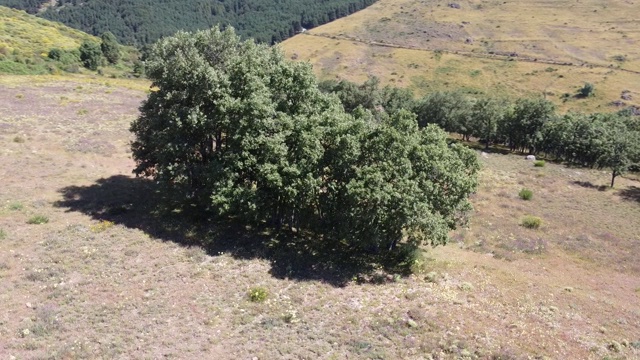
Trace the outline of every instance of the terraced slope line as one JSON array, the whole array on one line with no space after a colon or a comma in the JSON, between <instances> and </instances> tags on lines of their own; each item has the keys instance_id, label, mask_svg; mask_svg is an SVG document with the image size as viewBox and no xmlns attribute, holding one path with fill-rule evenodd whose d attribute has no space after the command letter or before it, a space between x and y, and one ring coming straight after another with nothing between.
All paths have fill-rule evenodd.
<instances>
[{"instance_id":1,"label":"terraced slope line","mask_svg":"<svg viewBox=\"0 0 640 360\"><path fill-rule=\"evenodd\" d=\"M634 15L639 6L630 1L609 1L583 0L578 2L566 0L550 1L525 0L514 2L492 1L462 1L455 3L445 1L381 0L375 4L357 13L292 38L282 44L283 49L294 58L311 61L319 75L360 81L369 74L377 75L387 82L412 88L419 93L445 89L460 88L473 93L495 93L507 96L530 94L542 94L555 101L565 110L602 111L638 104L636 99L640 97L640 47L634 46L640 39L640 21ZM579 100L572 96L586 81L596 85L596 98ZM624 90L629 90L632 100L619 98Z\"/></svg>"}]
</instances>

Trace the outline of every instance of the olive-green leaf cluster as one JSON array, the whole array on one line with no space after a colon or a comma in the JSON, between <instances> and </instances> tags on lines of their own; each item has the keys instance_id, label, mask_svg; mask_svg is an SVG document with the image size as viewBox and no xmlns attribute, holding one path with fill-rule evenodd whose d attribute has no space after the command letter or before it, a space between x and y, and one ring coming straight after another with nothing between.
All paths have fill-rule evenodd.
<instances>
[{"instance_id":1,"label":"olive-green leaf cluster","mask_svg":"<svg viewBox=\"0 0 640 360\"><path fill-rule=\"evenodd\" d=\"M111 32L107 31L101 35L101 49L102 53L107 61L112 64L116 64L120 59L121 56L120 51L120 46L117 41L115 37Z\"/></svg>"},{"instance_id":2,"label":"olive-green leaf cluster","mask_svg":"<svg viewBox=\"0 0 640 360\"><path fill-rule=\"evenodd\" d=\"M102 52L100 44L90 41L84 41L79 48L80 58L81 61L86 68L92 70L97 70L102 60Z\"/></svg>"},{"instance_id":3,"label":"olive-green leaf cluster","mask_svg":"<svg viewBox=\"0 0 640 360\"><path fill-rule=\"evenodd\" d=\"M378 116L361 106L348 114L336 96L320 91L309 64L288 61L278 49L241 40L232 29L214 29L194 33L181 32L172 37L162 39L153 47L145 64L148 77L152 80L154 89L141 107L141 115L130 127L136 138L132 145L136 174L154 178L185 206L196 207L213 218L238 220L248 224L259 224L276 228L288 227L312 233L314 241L337 241L362 249L393 247L399 242L415 245L426 243L434 245L446 243L448 233L470 207L467 197L476 190L478 163L474 152L459 145L449 143L447 134L435 125L419 128L415 115L402 109Z\"/></svg>"}]
</instances>

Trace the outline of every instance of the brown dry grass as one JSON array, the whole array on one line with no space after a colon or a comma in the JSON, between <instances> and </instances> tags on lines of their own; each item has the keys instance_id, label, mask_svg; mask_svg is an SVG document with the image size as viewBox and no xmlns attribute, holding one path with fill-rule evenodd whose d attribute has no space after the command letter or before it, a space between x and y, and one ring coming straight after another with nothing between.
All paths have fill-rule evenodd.
<instances>
[{"instance_id":1,"label":"brown dry grass","mask_svg":"<svg viewBox=\"0 0 640 360\"><path fill-rule=\"evenodd\" d=\"M640 51L634 44L640 40L640 23L635 15L637 5L627 1L600 2L595 0L579 1L459 1L460 10L446 6L451 1L382 0L353 15L316 28L285 41L281 45L287 54L312 63L320 76L344 78L360 82L370 74L380 77L384 82L414 89L419 95L436 90L463 88L470 92L497 94L502 96L545 95L566 110L591 111L615 110L611 103L620 99L621 92L626 89L637 95L633 101L623 101L628 105L638 105L640 76ZM594 83L597 95L590 100L563 99L565 92L572 95L586 82ZM622 56L624 61L615 60Z\"/></svg>"},{"instance_id":2,"label":"brown dry grass","mask_svg":"<svg viewBox=\"0 0 640 360\"><path fill-rule=\"evenodd\" d=\"M242 241L242 234L227 233L229 245L213 244L206 249L196 245L203 234L188 224L155 221L153 183L129 176L133 165L127 151L128 127L145 92L72 79L34 84L0 85L0 98L7 99L0 112L0 228L6 233L0 244L0 356L4 358L149 358L282 359L315 358L454 359L539 358L566 359L639 358L640 350L631 346L640 340L640 270L632 255L639 242L635 228L640 210L637 182L621 178L615 190L600 192L596 187L606 183L607 174L549 164L541 170L517 156L490 154L483 158L482 186L474 198L475 209L469 229L457 231L450 245L428 251L422 273L404 278L375 276L337 286L326 279L298 277L294 267L280 271L279 260L233 245ZM517 224L524 213L542 217L545 223L539 231L526 230ZM269 291L265 302L250 302L248 291L259 286ZM516 196L522 186L534 190L534 198L526 203ZM37 213L49 217L48 224L28 225L26 220ZM623 345L618 354L607 348L614 341Z\"/></svg>"}]
</instances>

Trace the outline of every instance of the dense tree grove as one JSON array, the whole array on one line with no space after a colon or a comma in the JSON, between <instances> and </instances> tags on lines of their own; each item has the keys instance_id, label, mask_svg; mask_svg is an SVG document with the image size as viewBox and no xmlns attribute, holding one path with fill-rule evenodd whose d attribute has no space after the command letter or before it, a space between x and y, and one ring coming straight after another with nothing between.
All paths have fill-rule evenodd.
<instances>
[{"instance_id":1,"label":"dense tree grove","mask_svg":"<svg viewBox=\"0 0 640 360\"><path fill-rule=\"evenodd\" d=\"M218 24L223 26L232 25L243 37L251 37L260 42L275 43L286 39L305 28L312 28L351 14L372 4L376 0L325 0L321 1L307 0L165 0L161 2L149 0L58 0L58 4L42 12L38 12L38 8L47 0L0 0L0 5L21 9L48 19L61 22L67 25L98 36L110 30L123 44L139 46L152 43L161 37L173 34L180 30L190 30L207 29Z\"/></svg>"},{"instance_id":2,"label":"dense tree grove","mask_svg":"<svg viewBox=\"0 0 640 360\"><path fill-rule=\"evenodd\" d=\"M472 97L459 91L449 92L435 92L415 101L410 91L387 87L379 88L379 79L371 78L361 85L345 81L327 81L320 84L322 91L335 93L342 101L346 110L350 111L362 106L375 113L401 108L410 110L416 115L419 127L435 124L451 133L459 133L465 141L474 136L488 148L491 144L506 146L509 150L537 154L543 153L557 160L574 165L609 169L612 173L611 187L615 178L632 168L640 166L640 121L629 112L598 114L581 114L571 113L561 116L557 115L554 104L542 98L519 98L513 103L489 97Z\"/></svg>"},{"instance_id":3,"label":"dense tree grove","mask_svg":"<svg viewBox=\"0 0 640 360\"><path fill-rule=\"evenodd\" d=\"M445 243L449 232L469 208L468 196L476 189L479 164L474 152L450 141L447 134L435 125L419 127L415 115L398 104L408 99L406 91L377 90L377 83L354 87L376 98L346 112L337 96L321 92L309 64L287 61L279 50L240 39L233 31L214 29L195 33L182 32L159 41L150 52L146 63L148 76L157 90L152 92L141 108L141 115L131 126L135 139L132 145L137 174L152 177L177 199L175 206L195 207L212 218L240 220L244 223L277 228L286 227L313 233L309 241L339 241L355 249L393 249L399 244L410 247L423 243L435 245Z\"/></svg>"}]
</instances>

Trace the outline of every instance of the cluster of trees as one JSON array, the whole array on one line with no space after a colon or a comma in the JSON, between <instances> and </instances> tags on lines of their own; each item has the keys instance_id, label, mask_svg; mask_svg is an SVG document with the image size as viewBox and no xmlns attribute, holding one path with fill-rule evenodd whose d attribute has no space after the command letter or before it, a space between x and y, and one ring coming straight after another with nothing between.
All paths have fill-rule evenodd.
<instances>
[{"instance_id":1,"label":"cluster of trees","mask_svg":"<svg viewBox=\"0 0 640 360\"><path fill-rule=\"evenodd\" d=\"M105 32L100 37L100 42L90 41L83 41L81 45L78 49L66 50L55 48L51 49L48 53L48 58L57 62L63 65L65 70L75 72L74 68L80 65L90 70L96 71L101 66L108 65L124 65L124 67L133 67L133 73L138 76L142 75L144 71L142 64L138 59L138 52L130 48L126 49L120 45L114 35L110 32ZM123 60L126 64L122 64Z\"/></svg>"},{"instance_id":2,"label":"cluster of trees","mask_svg":"<svg viewBox=\"0 0 640 360\"><path fill-rule=\"evenodd\" d=\"M57 5L48 7L44 12L37 11L46 0L0 0L0 5L21 9L48 19L61 22L67 25L95 35L110 31L124 44L140 46L152 43L161 37L173 34L179 30L190 30L207 29L217 24L233 26L243 37L251 37L260 42L275 43L286 39L305 28L311 28L351 14L372 4L376 0L325 0L321 1L307 0L167 0L160 2L148 0L58 0Z\"/></svg>"},{"instance_id":3,"label":"cluster of trees","mask_svg":"<svg viewBox=\"0 0 640 360\"><path fill-rule=\"evenodd\" d=\"M346 81L328 80L319 85L326 92L335 93L342 101L346 110L351 111L359 106L363 106L373 112L387 110L392 112L398 109L406 109L415 114L420 128L434 123L448 132L460 134L467 142L472 137L479 139L487 148L492 145L507 146L510 150L536 154L543 153L556 159L573 165L611 169L612 175L611 187L617 176L640 163L640 121L628 112L585 114L569 113L561 116L557 113L553 103L542 98L522 98L514 102L488 97L473 97L460 92L436 92L416 100L410 90L388 87L380 88L378 79L372 78L360 85Z\"/></svg>"},{"instance_id":4,"label":"cluster of trees","mask_svg":"<svg viewBox=\"0 0 640 360\"><path fill-rule=\"evenodd\" d=\"M131 129L135 136L132 146L136 174L153 178L175 197L175 206L194 207L211 218L240 220L244 223L277 228L289 227L312 234L308 241L339 242L355 249L411 248L423 243L434 245L447 243L448 234L470 208L468 197L477 187L478 160L473 151L450 140L447 133L434 124L419 126L415 114L395 105L407 92L389 88L384 109L373 102L356 105L362 98L341 102L338 96L321 91L309 64L288 61L278 49L240 39L232 29L214 29L193 33L180 32L155 44L146 61L147 75L157 90L150 93Z\"/></svg>"}]
</instances>

